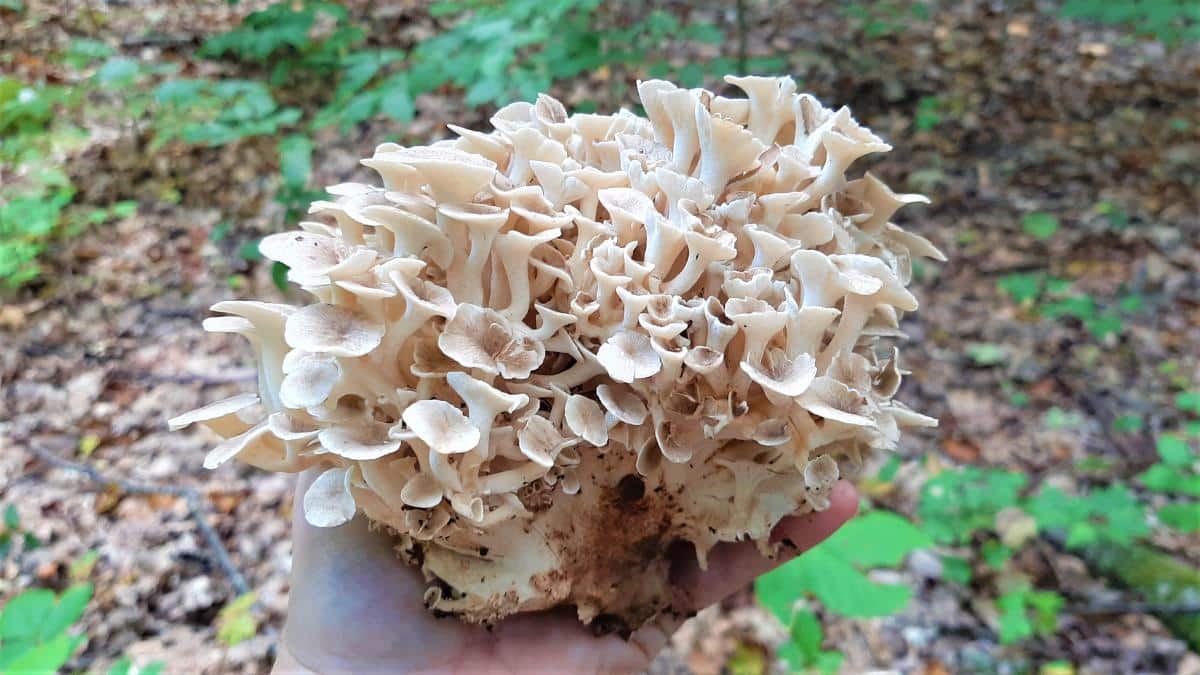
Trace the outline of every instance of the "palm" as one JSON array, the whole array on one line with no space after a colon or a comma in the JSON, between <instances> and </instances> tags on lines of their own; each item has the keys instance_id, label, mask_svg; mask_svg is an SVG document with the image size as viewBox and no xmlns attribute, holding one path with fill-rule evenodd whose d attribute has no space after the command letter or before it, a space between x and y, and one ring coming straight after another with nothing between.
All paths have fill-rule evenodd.
<instances>
[{"instance_id":1,"label":"palm","mask_svg":"<svg viewBox=\"0 0 1200 675\"><path fill-rule=\"evenodd\" d=\"M504 621L491 630L430 614L421 603L425 586L419 574L396 558L386 535L370 531L362 517L334 530L312 528L299 515L294 522L294 557L288 619L283 644L300 663L323 672L626 672L642 671L664 645L680 620L668 615L639 629L627 641L615 635L596 637L567 610L520 615ZM761 558L749 543L719 546L711 555L709 569L701 574L693 560L680 560L673 572L678 607L695 610L716 602L780 562ZM857 499L852 488L843 482L834 492L833 505L826 512L790 519L777 528L773 538L792 542L796 553L819 543L854 513ZM312 477L302 476L300 491Z\"/></svg>"}]
</instances>

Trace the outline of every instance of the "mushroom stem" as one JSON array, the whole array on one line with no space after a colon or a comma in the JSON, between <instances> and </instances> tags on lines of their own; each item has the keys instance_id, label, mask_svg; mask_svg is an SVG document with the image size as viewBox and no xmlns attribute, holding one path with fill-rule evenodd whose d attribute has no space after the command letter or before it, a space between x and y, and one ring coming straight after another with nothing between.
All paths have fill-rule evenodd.
<instances>
[{"instance_id":1,"label":"mushroom stem","mask_svg":"<svg viewBox=\"0 0 1200 675\"><path fill-rule=\"evenodd\" d=\"M531 302L529 264L534 248L557 238L562 234L560 229L545 230L533 236L515 231L507 232L499 236L495 241L493 265L498 263L503 265L509 293L509 302L506 308L496 308L508 320L515 323L522 321L529 311Z\"/></svg>"},{"instance_id":2,"label":"mushroom stem","mask_svg":"<svg viewBox=\"0 0 1200 675\"><path fill-rule=\"evenodd\" d=\"M724 231L716 237L710 237L700 233L690 231L683 234L688 246L688 258L683 269L665 285L662 292L669 295L681 295L694 286L711 262L729 260L737 254L732 234Z\"/></svg>"},{"instance_id":3,"label":"mushroom stem","mask_svg":"<svg viewBox=\"0 0 1200 675\"><path fill-rule=\"evenodd\" d=\"M438 225L451 231L466 229L468 252L464 257L461 250L456 251L447 273L447 286L457 301L478 305L483 305L482 270L492 252L493 243L499 231L508 222L509 210L480 204L443 204L438 207Z\"/></svg>"},{"instance_id":4,"label":"mushroom stem","mask_svg":"<svg viewBox=\"0 0 1200 675\"><path fill-rule=\"evenodd\" d=\"M503 412L511 413L530 402L528 396L521 394L508 394L463 372L451 372L446 375L447 382L468 407L468 421L480 431L480 441L473 451L482 460L490 459L492 454L489 450L490 435L495 416Z\"/></svg>"}]
</instances>

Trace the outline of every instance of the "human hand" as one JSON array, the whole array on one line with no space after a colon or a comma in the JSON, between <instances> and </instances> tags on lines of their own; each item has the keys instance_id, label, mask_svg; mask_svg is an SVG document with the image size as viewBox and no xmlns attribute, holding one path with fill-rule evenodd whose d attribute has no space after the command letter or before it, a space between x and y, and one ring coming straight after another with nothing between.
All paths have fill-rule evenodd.
<instances>
[{"instance_id":1,"label":"human hand","mask_svg":"<svg viewBox=\"0 0 1200 675\"><path fill-rule=\"evenodd\" d=\"M288 615L274 673L541 673L623 673L644 671L684 618L665 613L634 632L627 641L616 635L594 636L569 609L522 614L505 619L490 629L449 618L435 618L423 605L424 584L419 573L398 558L386 533L370 531L362 515L340 527L325 530L308 525L298 507L294 515L293 563ZM708 570L700 572L692 553L673 562L671 578L675 597L673 606L680 614L696 612L746 586L751 580L823 541L856 512L858 498L852 486L842 480L834 489L829 510L785 519L773 530L771 540L785 543L777 559L764 559L751 542L719 544L710 554ZM300 476L296 494L303 494L316 475L311 470Z\"/></svg>"}]
</instances>

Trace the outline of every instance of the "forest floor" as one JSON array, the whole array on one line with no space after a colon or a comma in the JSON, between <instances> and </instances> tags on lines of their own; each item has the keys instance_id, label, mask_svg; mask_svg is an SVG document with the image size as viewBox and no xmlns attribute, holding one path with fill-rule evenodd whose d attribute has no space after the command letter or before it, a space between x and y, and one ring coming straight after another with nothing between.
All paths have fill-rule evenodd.
<instances>
[{"instance_id":1,"label":"forest floor","mask_svg":"<svg viewBox=\"0 0 1200 675\"><path fill-rule=\"evenodd\" d=\"M1029 10L993 12L994 2L949 3L927 20L870 40L840 12L805 3L749 3L753 48L785 53L795 79L828 104L843 105L897 148L868 167L894 186L931 195L933 204L903 211L900 221L942 247L950 262L920 267L913 286L922 310L905 320L908 378L899 398L942 421L940 429L905 440L899 477L873 499L911 515L922 478L941 464L960 463L1005 467L1063 486L1131 476L1154 461L1154 432L1181 424L1173 397L1200 384L1200 48L1165 49L1161 45ZM212 438L201 432L169 433L166 418L254 386L248 348L230 336L204 334L199 325L211 303L233 297L296 299L278 294L264 265L239 258L239 246L281 226L281 210L272 200L274 162L252 139L218 149L167 148L150 154L136 132L95 119L91 142L67 161L85 200L137 199L137 214L62 241L49 254L46 277L0 307L0 504L16 504L22 525L45 545L0 561L0 596L34 585L62 587L72 580L72 562L94 550L96 599L83 620L89 643L73 663L78 669L103 668L120 655L164 659L178 672L265 672L287 607L291 481L231 464L211 473L200 466ZM1003 648L997 640L995 609L917 560L890 575L918 588L916 600L898 616L863 621L831 620L825 630L854 672L884 666L907 672L1018 672L1028 664L1066 658L1088 673L1200 672L1200 659L1155 618L1132 608L1096 615L1069 611L1097 598L1122 598L1073 556L1045 544L1015 562L1029 575L1064 592L1069 600L1058 634ZM115 4L103 29L47 2L37 31L6 36L4 49L21 55L3 69L34 74L72 36L170 36L125 47L143 58L179 59L206 35L231 27L249 7L146 1ZM735 653L778 643L779 630L746 592L694 619L653 667L656 672L721 673ZM107 477L192 488L207 497L209 521L257 598L258 635L229 649L217 639L213 619L236 593L179 496L132 494L47 463L30 451L36 449L93 465ZM316 137L315 179L319 185L351 180L378 141L440 138L446 121L478 128L487 117L452 97L418 99L419 117L402 135L394 122L361 125L348 135L327 130ZM1072 294L1089 297L1096 315L1046 317L1036 303L1017 304L997 284L1014 273L1069 280ZM1200 565L1200 535L1159 535L1154 544ZM569 107L606 83L602 73L555 91ZM1022 219L1034 212L1052 213L1060 227L1044 240L1025 232ZM1144 420L1140 429L1114 431L1114 421L1132 415ZM1073 469L1084 457L1104 459L1087 476ZM1118 322L1107 331L1095 316Z\"/></svg>"}]
</instances>

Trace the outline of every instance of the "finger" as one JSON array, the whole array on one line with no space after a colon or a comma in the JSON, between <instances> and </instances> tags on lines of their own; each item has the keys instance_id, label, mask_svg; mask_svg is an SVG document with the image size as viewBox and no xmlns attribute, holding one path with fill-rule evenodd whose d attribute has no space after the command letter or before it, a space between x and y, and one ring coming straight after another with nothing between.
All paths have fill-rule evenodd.
<instances>
[{"instance_id":1,"label":"finger","mask_svg":"<svg viewBox=\"0 0 1200 675\"><path fill-rule=\"evenodd\" d=\"M840 481L833 490L830 507L824 511L786 518L779 523L771 533L770 541L782 543L780 554L774 558L763 557L752 542L728 543L720 544L713 548L708 557L708 569L701 572L693 555L683 558L673 571L673 583L677 590L676 607L686 611L697 611L742 588L758 576L786 562L823 541L856 513L858 505L858 496L852 485L845 481Z\"/></svg>"}]
</instances>

